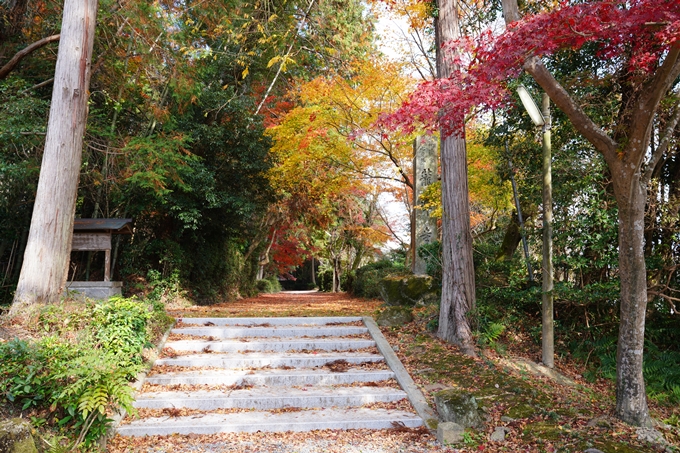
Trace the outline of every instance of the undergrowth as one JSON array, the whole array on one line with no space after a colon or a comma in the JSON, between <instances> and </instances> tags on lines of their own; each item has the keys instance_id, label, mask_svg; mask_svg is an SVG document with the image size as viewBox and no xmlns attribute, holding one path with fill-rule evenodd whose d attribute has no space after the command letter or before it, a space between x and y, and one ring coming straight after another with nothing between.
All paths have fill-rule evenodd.
<instances>
[{"instance_id":1,"label":"undergrowth","mask_svg":"<svg viewBox=\"0 0 680 453\"><path fill-rule=\"evenodd\" d=\"M276 276L273 276L262 279L256 281L256 288L259 292L264 293L276 293L281 292L282 288L281 284Z\"/></svg>"},{"instance_id":2,"label":"undergrowth","mask_svg":"<svg viewBox=\"0 0 680 453\"><path fill-rule=\"evenodd\" d=\"M35 340L14 339L0 344L0 400L31 420L36 427L50 428L62 439L70 439L69 448L94 448L98 439L105 434L111 422L110 415L115 405L134 413L132 388L128 385L129 381L141 371L144 365L144 349L150 347L172 321L165 313L163 305L156 299L137 300L117 297L106 301L75 302L70 300L40 308L24 322L22 327L30 326Z\"/></svg>"}]
</instances>

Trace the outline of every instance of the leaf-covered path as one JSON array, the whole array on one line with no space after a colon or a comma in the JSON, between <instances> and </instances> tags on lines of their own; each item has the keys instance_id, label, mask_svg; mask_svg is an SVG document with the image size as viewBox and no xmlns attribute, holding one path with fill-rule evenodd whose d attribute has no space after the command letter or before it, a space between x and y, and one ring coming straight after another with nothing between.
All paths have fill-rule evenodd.
<instances>
[{"instance_id":1,"label":"leaf-covered path","mask_svg":"<svg viewBox=\"0 0 680 453\"><path fill-rule=\"evenodd\" d=\"M248 433L193 434L145 437L116 437L110 445L110 451L226 451L281 452L303 451L314 452L402 452L451 451L446 448L437 446L432 435L424 428L405 428L409 425L418 426L420 422L393 378L376 377L366 382L365 374L383 375L390 370L383 364L349 364L355 359L352 352L334 353L348 360L336 360L325 366L308 368L295 366L257 366L249 371L211 369L186 372L171 365L179 360L183 363L199 357L192 350L202 352L201 358L209 358L213 368L222 349L230 349L224 360L241 360L264 357L274 346L285 345L275 360L288 360L292 355L298 360L333 360L334 351L315 350L336 339L332 337L314 338L323 333L310 330L366 330L359 318L311 318L318 315L367 314L375 309L376 302L348 298L343 295L292 292L255 298L208 308L211 316L239 317L238 321L206 317L205 308L192 307L173 313L182 320L164 349L164 358L158 361L138 398L142 421L125 420L120 433L134 436L149 430L212 433L218 430L257 431ZM261 431L281 430L283 425L299 430L310 423L321 426L383 427L379 430L355 429L324 429L303 433L287 432L283 433L261 432L244 421L261 419ZM323 373L323 382L294 385L302 374L313 377ZM239 332L249 338L195 339L202 332L229 337ZM276 332L310 329L296 342ZM260 412L240 407L253 397ZM228 385L215 386L215 378L239 380ZM361 349L363 355L375 355L375 344L371 341L373 347ZM337 362L345 363L343 369L324 369ZM210 384L196 385L198 373L201 382L210 377ZM230 426L210 425L218 419ZM281 318L282 314L301 316L305 318ZM314 344L300 350L296 343ZM261 318L270 316L278 318L265 323ZM272 340L259 336L265 329ZM244 354L233 354L232 345ZM189 384L177 384L186 376ZM347 392L357 395L345 401ZM300 403L290 408L291 398ZM328 379L341 380L329 386ZM360 341L349 337L341 342ZM315 421L306 416L317 414ZM330 399L338 402L317 403ZM191 348L189 342L201 343ZM324 408L328 403L334 408ZM350 320L355 322L333 322Z\"/></svg>"},{"instance_id":2,"label":"leaf-covered path","mask_svg":"<svg viewBox=\"0 0 680 453\"><path fill-rule=\"evenodd\" d=\"M273 294L262 294L256 297L244 299L207 306L193 306L180 309L170 309L169 314L176 317L207 317L211 316L220 317L275 317L298 316L373 316L383 302L376 300L369 300L351 297L345 293L328 293L313 291L285 291Z\"/></svg>"}]
</instances>

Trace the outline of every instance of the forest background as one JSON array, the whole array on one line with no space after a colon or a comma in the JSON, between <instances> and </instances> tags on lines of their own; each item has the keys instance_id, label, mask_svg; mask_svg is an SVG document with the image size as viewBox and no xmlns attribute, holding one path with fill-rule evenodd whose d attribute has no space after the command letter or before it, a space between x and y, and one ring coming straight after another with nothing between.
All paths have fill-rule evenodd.
<instances>
[{"instance_id":1,"label":"forest background","mask_svg":"<svg viewBox=\"0 0 680 453\"><path fill-rule=\"evenodd\" d=\"M408 270L410 240L403 232L412 212L412 141L423 129L406 134L389 130L377 122L381 114L395 112L420 81L435 77L432 20L437 10L429 2L285 1L154 2L105 0L100 3L90 89L89 113L75 217L134 218L135 235L115 238L112 259L114 280L124 280L127 293L143 292L159 280L183 287L191 298L205 304L253 294L286 273L296 275L298 288L346 289L371 298L379 276ZM474 318L479 339L502 335L511 343L516 331L540 341L540 285L528 281L526 264L518 249L521 235L509 182L511 171L516 179L533 269L540 268L541 147L538 133L518 103L508 103L468 121L468 162L471 214L478 302ZM556 108L553 115L554 252L557 354L581 360L587 377L615 377L618 318L617 213L611 182L603 159ZM59 1L5 1L0 29L0 267L0 301L8 306L21 270L44 143L62 6ZM647 314L645 373L650 397L667 404L680 403L680 327L677 320L679 180L676 133L654 170L645 222L645 251L650 299ZM615 117L619 106L617 73L600 78L612 68L598 56L595 45L576 51L560 51L546 62L567 89L579 98L592 116L606 123ZM406 51L401 62L382 54L376 41L375 22L385 9L405 20ZM463 28L470 37L498 24L499 2L463 2ZM101 256L78 252L72 256L69 280L102 280ZM654 122L654 137L660 137L674 112L670 98ZM438 244L420 252L429 257L431 275L441 278ZM556 7L551 1L530 1L522 6L529 13ZM36 42L41 45L5 72L14 55ZM386 194L404 206L401 218L385 207ZM426 198L435 213L441 212L437 184ZM535 93L540 92L532 79L521 75L519 80Z\"/></svg>"}]
</instances>

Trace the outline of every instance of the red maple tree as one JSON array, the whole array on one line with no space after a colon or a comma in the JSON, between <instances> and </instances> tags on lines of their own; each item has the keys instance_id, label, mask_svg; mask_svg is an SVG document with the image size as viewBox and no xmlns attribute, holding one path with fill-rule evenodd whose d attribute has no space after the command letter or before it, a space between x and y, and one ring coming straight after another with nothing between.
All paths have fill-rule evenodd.
<instances>
[{"instance_id":1,"label":"red maple tree","mask_svg":"<svg viewBox=\"0 0 680 453\"><path fill-rule=\"evenodd\" d=\"M673 151L669 144L680 118L680 95L675 88L680 72L680 2L676 0L633 0L626 2L607 0L562 5L554 10L521 18L516 0L502 0L507 29L500 36L487 32L474 39L464 38L451 43L459 70L447 78L424 83L396 113L381 119L391 127L409 129L419 122L450 135L463 132L465 119L476 110L493 109L509 101L508 81L519 76L523 70L530 74L569 119L577 131L582 134L603 157L608 166L618 207L619 229L620 322L617 356L616 414L630 424L651 426L642 371L646 309L648 301L646 266L644 256L644 228L647 188L655 168ZM562 50L579 51L588 43L597 49L595 56L615 72L619 89L619 113L609 124L599 125L584 111L577 99L566 90L543 63L542 59ZM656 131L660 138L654 149L650 148L655 116L664 115L665 127ZM606 70L594 77L611 75ZM667 98L670 108L661 104Z\"/></svg>"}]
</instances>

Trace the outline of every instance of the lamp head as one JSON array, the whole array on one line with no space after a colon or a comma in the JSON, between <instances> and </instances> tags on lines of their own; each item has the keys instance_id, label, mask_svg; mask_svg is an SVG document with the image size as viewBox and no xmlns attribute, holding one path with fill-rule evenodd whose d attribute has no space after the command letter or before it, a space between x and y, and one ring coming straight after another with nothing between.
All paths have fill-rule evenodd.
<instances>
[{"instance_id":1,"label":"lamp head","mask_svg":"<svg viewBox=\"0 0 680 453\"><path fill-rule=\"evenodd\" d=\"M531 96L527 89L522 85L517 86L517 92L524 107L528 113L531 119L535 126L543 126L545 123L544 117Z\"/></svg>"}]
</instances>

